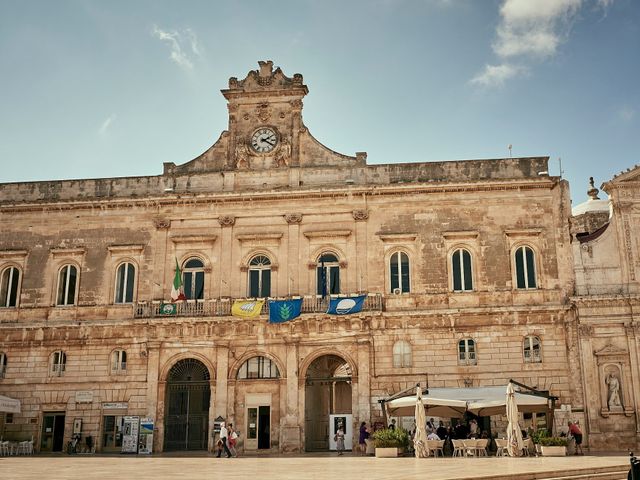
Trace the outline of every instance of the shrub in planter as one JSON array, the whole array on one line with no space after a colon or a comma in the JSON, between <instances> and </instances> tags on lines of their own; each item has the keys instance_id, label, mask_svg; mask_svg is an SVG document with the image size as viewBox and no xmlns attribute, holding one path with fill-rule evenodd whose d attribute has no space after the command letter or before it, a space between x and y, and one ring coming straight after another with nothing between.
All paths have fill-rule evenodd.
<instances>
[{"instance_id":1,"label":"shrub in planter","mask_svg":"<svg viewBox=\"0 0 640 480\"><path fill-rule=\"evenodd\" d=\"M566 447L568 442L566 438L562 437L543 437L539 439L539 443L543 446L545 446Z\"/></svg>"},{"instance_id":2,"label":"shrub in planter","mask_svg":"<svg viewBox=\"0 0 640 480\"><path fill-rule=\"evenodd\" d=\"M398 427L394 429L382 429L374 432L373 437L376 448L406 448L409 444L409 436L407 431Z\"/></svg>"}]
</instances>

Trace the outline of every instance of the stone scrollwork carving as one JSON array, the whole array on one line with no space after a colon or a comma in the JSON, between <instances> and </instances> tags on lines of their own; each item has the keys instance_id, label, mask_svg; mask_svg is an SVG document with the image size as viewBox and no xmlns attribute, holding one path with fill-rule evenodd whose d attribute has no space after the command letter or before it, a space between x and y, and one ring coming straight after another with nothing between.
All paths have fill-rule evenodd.
<instances>
[{"instance_id":1,"label":"stone scrollwork carving","mask_svg":"<svg viewBox=\"0 0 640 480\"><path fill-rule=\"evenodd\" d=\"M266 122L270 119L271 115L270 108L269 104L266 102L264 102L259 104L256 108L256 115L258 119L262 122Z\"/></svg>"},{"instance_id":2,"label":"stone scrollwork carving","mask_svg":"<svg viewBox=\"0 0 640 480\"><path fill-rule=\"evenodd\" d=\"M582 324L578 325L578 331L581 336L593 336L594 330L594 329L592 325L591 325Z\"/></svg>"},{"instance_id":3,"label":"stone scrollwork carving","mask_svg":"<svg viewBox=\"0 0 640 480\"><path fill-rule=\"evenodd\" d=\"M156 229L167 229L170 227L171 223L170 219L162 218L158 217L153 219L153 223Z\"/></svg>"},{"instance_id":4,"label":"stone scrollwork carving","mask_svg":"<svg viewBox=\"0 0 640 480\"><path fill-rule=\"evenodd\" d=\"M368 210L364 209L357 209L352 211L352 215L354 219L354 220L359 221L367 220L369 216L369 214Z\"/></svg>"},{"instance_id":5,"label":"stone scrollwork carving","mask_svg":"<svg viewBox=\"0 0 640 480\"><path fill-rule=\"evenodd\" d=\"M292 100L289 102L291 107L295 110L301 110L303 105L303 104L302 100L296 99L297 100Z\"/></svg>"},{"instance_id":6,"label":"stone scrollwork carving","mask_svg":"<svg viewBox=\"0 0 640 480\"><path fill-rule=\"evenodd\" d=\"M220 216L218 219L219 224L223 227L229 226L233 226L235 223L235 216L231 215L223 215L225 216Z\"/></svg>"},{"instance_id":7,"label":"stone scrollwork carving","mask_svg":"<svg viewBox=\"0 0 640 480\"><path fill-rule=\"evenodd\" d=\"M297 224L301 223L303 216L301 213L290 213L284 215L285 221L289 224Z\"/></svg>"}]
</instances>

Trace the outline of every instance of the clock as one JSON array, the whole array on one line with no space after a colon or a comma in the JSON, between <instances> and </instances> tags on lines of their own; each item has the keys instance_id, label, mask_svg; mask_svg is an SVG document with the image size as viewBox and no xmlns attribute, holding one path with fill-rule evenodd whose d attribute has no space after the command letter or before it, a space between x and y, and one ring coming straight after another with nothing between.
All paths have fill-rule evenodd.
<instances>
[{"instance_id":1,"label":"clock","mask_svg":"<svg viewBox=\"0 0 640 480\"><path fill-rule=\"evenodd\" d=\"M252 134L250 143L252 147L256 152L261 153L268 153L272 151L276 146L278 142L278 136L274 129L267 127L260 127Z\"/></svg>"}]
</instances>

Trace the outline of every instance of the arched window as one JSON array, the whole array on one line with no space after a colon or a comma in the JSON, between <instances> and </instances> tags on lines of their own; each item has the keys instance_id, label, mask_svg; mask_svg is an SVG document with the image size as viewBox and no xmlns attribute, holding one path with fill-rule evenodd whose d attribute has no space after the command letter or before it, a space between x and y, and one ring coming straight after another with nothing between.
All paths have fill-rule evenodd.
<instances>
[{"instance_id":1,"label":"arched window","mask_svg":"<svg viewBox=\"0 0 640 480\"><path fill-rule=\"evenodd\" d=\"M459 359L459 363L462 364L473 365L477 364L476 352L475 343L473 339L467 338L459 341L458 345Z\"/></svg>"},{"instance_id":2,"label":"arched window","mask_svg":"<svg viewBox=\"0 0 640 480\"><path fill-rule=\"evenodd\" d=\"M515 254L516 285L518 289L537 289L535 265L535 255L532 249L527 246L521 246L516 249Z\"/></svg>"},{"instance_id":3,"label":"arched window","mask_svg":"<svg viewBox=\"0 0 640 480\"><path fill-rule=\"evenodd\" d=\"M127 356L126 351L122 350L114 350L111 355L111 369L112 373L117 373L126 371L127 365Z\"/></svg>"},{"instance_id":4,"label":"arched window","mask_svg":"<svg viewBox=\"0 0 640 480\"><path fill-rule=\"evenodd\" d=\"M539 337L535 336L527 336L524 338L523 349L523 357L525 363L542 363L541 350L541 341Z\"/></svg>"},{"instance_id":5,"label":"arched window","mask_svg":"<svg viewBox=\"0 0 640 480\"><path fill-rule=\"evenodd\" d=\"M393 346L393 366L396 368L410 367L412 364L412 353L411 346L408 342L404 341L396 341Z\"/></svg>"},{"instance_id":6,"label":"arched window","mask_svg":"<svg viewBox=\"0 0 640 480\"><path fill-rule=\"evenodd\" d=\"M7 365L7 357L5 353L4 352L0 352L0 378L4 378L5 376Z\"/></svg>"},{"instance_id":7,"label":"arched window","mask_svg":"<svg viewBox=\"0 0 640 480\"><path fill-rule=\"evenodd\" d=\"M324 253L318 258L317 267L317 294L320 295L325 296L329 294L340 294L340 268L338 259L333 253Z\"/></svg>"},{"instance_id":8,"label":"arched window","mask_svg":"<svg viewBox=\"0 0 640 480\"><path fill-rule=\"evenodd\" d=\"M248 278L248 296L251 297L259 298L269 297L271 294L270 285L271 287L271 262L268 257L261 255L257 255L252 258L249 263Z\"/></svg>"},{"instance_id":9,"label":"arched window","mask_svg":"<svg viewBox=\"0 0 640 480\"><path fill-rule=\"evenodd\" d=\"M469 291L473 290L472 268L471 263L471 255L467 249L458 249L453 252L452 257L453 290L457 292L464 291Z\"/></svg>"},{"instance_id":10,"label":"arched window","mask_svg":"<svg viewBox=\"0 0 640 480\"><path fill-rule=\"evenodd\" d=\"M20 271L17 267L11 266L4 269L0 277L0 307L16 307L19 297L18 293L20 282Z\"/></svg>"},{"instance_id":11,"label":"arched window","mask_svg":"<svg viewBox=\"0 0 640 480\"><path fill-rule=\"evenodd\" d=\"M63 351L57 351L52 354L51 359L51 371L53 375L62 376L65 370L66 364L66 353Z\"/></svg>"},{"instance_id":12,"label":"arched window","mask_svg":"<svg viewBox=\"0 0 640 480\"><path fill-rule=\"evenodd\" d=\"M76 301L76 294L78 279L78 274L76 266L72 265L64 265L59 272L57 294L57 300L56 304L60 306L71 305L75 305Z\"/></svg>"},{"instance_id":13,"label":"arched window","mask_svg":"<svg viewBox=\"0 0 640 480\"><path fill-rule=\"evenodd\" d=\"M410 281L409 258L407 254L403 252L394 252L390 259L390 281L391 279L390 289L391 293L410 293Z\"/></svg>"},{"instance_id":14,"label":"arched window","mask_svg":"<svg viewBox=\"0 0 640 480\"><path fill-rule=\"evenodd\" d=\"M184 264L183 273L183 280L185 298L199 300L204 299L204 264L199 258L191 258Z\"/></svg>"},{"instance_id":15,"label":"arched window","mask_svg":"<svg viewBox=\"0 0 640 480\"><path fill-rule=\"evenodd\" d=\"M257 356L251 358L245 362L240 368L237 375L237 379L247 380L248 379L263 379L274 378L272 379L280 378L280 374L275 362L268 358L261 356Z\"/></svg>"},{"instance_id":16,"label":"arched window","mask_svg":"<svg viewBox=\"0 0 640 480\"><path fill-rule=\"evenodd\" d=\"M134 295L135 275L135 266L131 263L126 262L119 265L116 272L115 293L115 303L132 303Z\"/></svg>"}]
</instances>

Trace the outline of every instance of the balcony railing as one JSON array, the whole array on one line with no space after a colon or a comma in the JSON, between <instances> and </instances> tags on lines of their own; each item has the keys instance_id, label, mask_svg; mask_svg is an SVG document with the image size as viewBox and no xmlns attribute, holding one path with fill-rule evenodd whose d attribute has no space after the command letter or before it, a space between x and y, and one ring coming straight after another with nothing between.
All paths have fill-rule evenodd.
<instances>
[{"instance_id":1,"label":"balcony railing","mask_svg":"<svg viewBox=\"0 0 640 480\"><path fill-rule=\"evenodd\" d=\"M147 318L172 316L189 317L214 317L231 316L231 307L236 299L230 298L220 298L207 300L188 300L175 303L175 312L163 309L169 302L154 301L148 302L136 302L134 314L136 318ZM328 297L323 298L319 296L302 296L302 313L325 313L328 307ZM383 297L381 293L367 294L362 311L379 312L383 311ZM269 302L265 301L261 311L261 315L269 315ZM339 298L345 298L349 295L341 296Z\"/></svg>"}]
</instances>

